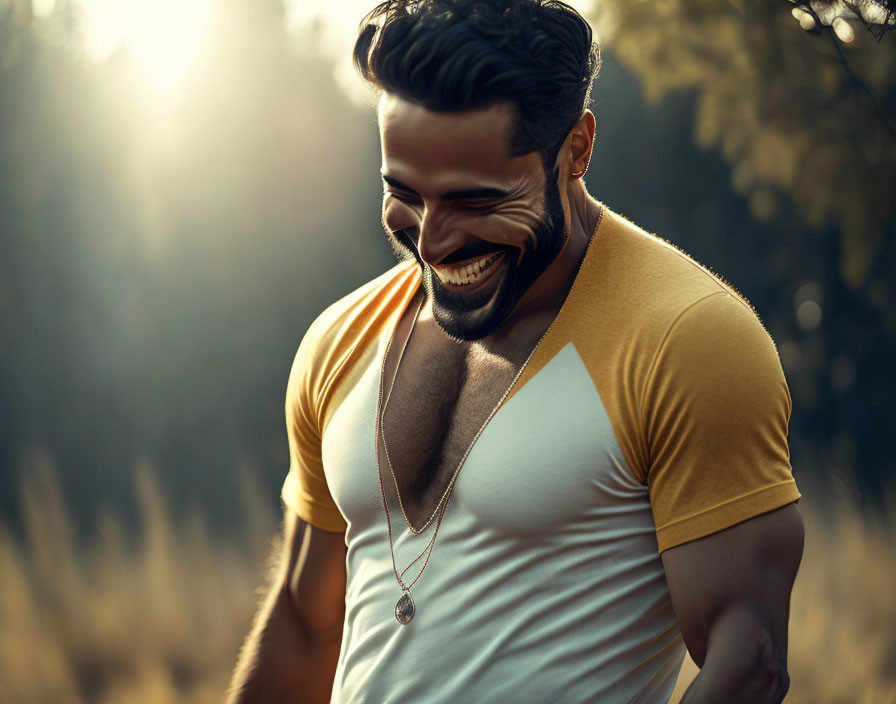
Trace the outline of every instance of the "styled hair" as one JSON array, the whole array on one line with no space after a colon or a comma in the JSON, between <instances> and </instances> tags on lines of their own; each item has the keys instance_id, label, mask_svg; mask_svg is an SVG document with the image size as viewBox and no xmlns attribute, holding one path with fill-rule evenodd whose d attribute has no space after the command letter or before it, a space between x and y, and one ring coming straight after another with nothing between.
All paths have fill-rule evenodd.
<instances>
[{"instance_id":1,"label":"styled hair","mask_svg":"<svg viewBox=\"0 0 896 704\"><path fill-rule=\"evenodd\" d=\"M483 108L498 101L507 101L513 106L515 118L508 146L509 157L540 151L547 167L552 167L567 133L590 104L591 86L600 66L600 55L589 25L576 10L557 0L388 0L379 4L362 21L353 54L355 66L363 78L380 90L437 111L459 111Z\"/></svg>"}]
</instances>

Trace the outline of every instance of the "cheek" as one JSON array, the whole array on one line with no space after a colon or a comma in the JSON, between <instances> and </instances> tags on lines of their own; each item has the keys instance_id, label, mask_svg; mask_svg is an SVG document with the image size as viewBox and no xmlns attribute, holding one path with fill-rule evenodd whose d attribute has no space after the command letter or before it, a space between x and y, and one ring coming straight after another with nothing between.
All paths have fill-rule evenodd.
<instances>
[{"instance_id":1,"label":"cheek","mask_svg":"<svg viewBox=\"0 0 896 704\"><path fill-rule=\"evenodd\" d=\"M419 225L419 217L415 209L392 197L386 196L383 201L382 210L382 219L383 223L387 229L393 232Z\"/></svg>"},{"instance_id":2,"label":"cheek","mask_svg":"<svg viewBox=\"0 0 896 704\"><path fill-rule=\"evenodd\" d=\"M465 228L480 238L520 248L534 247L537 230L541 224L541 219L529 208L522 206L507 208L487 216L474 219L470 219L469 223L465 223Z\"/></svg>"}]
</instances>

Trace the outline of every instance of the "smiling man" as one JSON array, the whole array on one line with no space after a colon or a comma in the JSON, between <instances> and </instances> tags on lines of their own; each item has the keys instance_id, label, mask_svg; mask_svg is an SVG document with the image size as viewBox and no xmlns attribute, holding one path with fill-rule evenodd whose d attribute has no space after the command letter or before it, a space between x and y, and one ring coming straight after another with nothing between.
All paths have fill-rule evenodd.
<instances>
[{"instance_id":1,"label":"smiling man","mask_svg":"<svg viewBox=\"0 0 896 704\"><path fill-rule=\"evenodd\" d=\"M786 663L789 598L802 553L803 533L787 445L790 398L773 343L748 304L737 292L678 250L619 216L587 194L583 180L594 146L595 118L587 108L599 58L587 23L565 4L544 0L393 0L378 6L364 22L354 53L360 73L381 92L377 110L382 150L383 224L401 263L322 312L300 344L288 383L286 412L292 464L281 494L287 507L280 570L241 655L231 689L231 702L667 702L687 648L702 670L684 698L693 702L780 702L789 686Z\"/></svg>"},{"instance_id":2,"label":"smiling man","mask_svg":"<svg viewBox=\"0 0 896 704\"><path fill-rule=\"evenodd\" d=\"M462 112L435 111L394 94L385 93L379 104L385 192L383 222L400 256L413 256L420 263L428 306L444 333L467 342L486 338L513 315L517 319L525 317L534 303L543 308L559 305L581 260L599 211L581 213L593 221L589 224L576 219L577 235L567 248L567 224L557 180L538 150L514 157L508 155L508 134L514 127L514 107L505 100ZM589 115L579 128L580 151L593 140L593 119ZM420 238L438 227L444 236Z\"/></svg>"}]
</instances>

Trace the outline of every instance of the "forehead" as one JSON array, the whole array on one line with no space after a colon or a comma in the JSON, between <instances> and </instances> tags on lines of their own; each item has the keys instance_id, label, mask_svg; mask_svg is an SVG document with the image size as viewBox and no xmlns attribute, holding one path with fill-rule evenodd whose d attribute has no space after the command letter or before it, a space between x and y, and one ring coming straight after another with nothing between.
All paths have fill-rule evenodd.
<instances>
[{"instance_id":1,"label":"forehead","mask_svg":"<svg viewBox=\"0 0 896 704\"><path fill-rule=\"evenodd\" d=\"M383 172L398 179L422 178L428 182L443 180L452 185L465 179L491 178L506 181L535 169L541 171L541 158L538 152L515 157L508 157L509 140L514 124L514 112L510 103L500 102L477 110L443 112L433 110L385 93L378 104L378 121L381 139Z\"/></svg>"}]
</instances>

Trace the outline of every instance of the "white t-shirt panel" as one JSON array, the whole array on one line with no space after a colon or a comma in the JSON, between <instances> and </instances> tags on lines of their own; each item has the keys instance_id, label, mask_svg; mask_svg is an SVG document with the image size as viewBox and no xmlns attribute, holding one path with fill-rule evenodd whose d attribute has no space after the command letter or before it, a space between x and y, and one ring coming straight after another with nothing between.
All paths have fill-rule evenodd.
<instances>
[{"instance_id":1,"label":"white t-shirt panel","mask_svg":"<svg viewBox=\"0 0 896 704\"><path fill-rule=\"evenodd\" d=\"M359 362L337 408L333 410L322 437L322 457L328 487L346 522L347 565L346 618L332 701L340 704L403 702L666 702L671 694L685 650L666 584L647 490L628 468L595 385L573 343L568 343L501 407L479 437L460 472L427 567L412 591L418 612L406 627L397 622L393 610L402 593L393 571L375 456L375 420L386 335ZM396 560L400 572L426 547L435 525L415 536L404 523L384 465ZM423 561L419 560L404 576L410 583Z\"/></svg>"}]
</instances>

